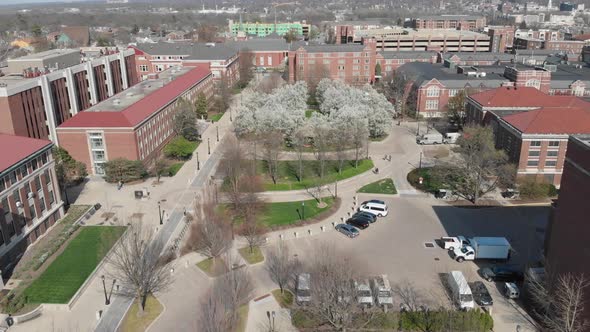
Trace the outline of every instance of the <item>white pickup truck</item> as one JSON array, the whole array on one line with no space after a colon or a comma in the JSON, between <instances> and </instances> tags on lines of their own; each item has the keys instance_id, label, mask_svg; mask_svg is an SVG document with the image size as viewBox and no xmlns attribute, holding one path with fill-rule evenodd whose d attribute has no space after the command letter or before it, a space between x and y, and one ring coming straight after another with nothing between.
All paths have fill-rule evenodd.
<instances>
[{"instance_id":1,"label":"white pickup truck","mask_svg":"<svg viewBox=\"0 0 590 332\"><path fill-rule=\"evenodd\" d=\"M471 245L469 241L466 237L462 236L457 236L455 237L441 237L440 240L444 249L446 249L452 251L456 248L460 248L467 245Z\"/></svg>"}]
</instances>

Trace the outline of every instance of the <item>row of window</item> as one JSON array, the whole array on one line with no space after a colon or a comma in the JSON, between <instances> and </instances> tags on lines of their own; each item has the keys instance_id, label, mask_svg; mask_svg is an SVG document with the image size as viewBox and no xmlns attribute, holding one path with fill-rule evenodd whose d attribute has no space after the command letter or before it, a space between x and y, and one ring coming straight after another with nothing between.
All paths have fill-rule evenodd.
<instances>
[{"instance_id":1,"label":"row of window","mask_svg":"<svg viewBox=\"0 0 590 332\"><path fill-rule=\"evenodd\" d=\"M530 147L540 147L542 143L542 141L538 140L533 140L535 141L530 141ZM548 144L549 147L559 147L560 143L560 141L549 141Z\"/></svg>"},{"instance_id":2,"label":"row of window","mask_svg":"<svg viewBox=\"0 0 590 332\"><path fill-rule=\"evenodd\" d=\"M531 157L539 157L540 155L540 150L530 150L528 156ZM558 150L549 150L546 155L548 156L546 157L557 157L559 152Z\"/></svg>"},{"instance_id":3,"label":"row of window","mask_svg":"<svg viewBox=\"0 0 590 332\"><path fill-rule=\"evenodd\" d=\"M553 168L557 166L557 160L546 160L545 163L545 167L551 167ZM527 167L535 167L539 166L539 160L528 160L527 163Z\"/></svg>"},{"instance_id":4,"label":"row of window","mask_svg":"<svg viewBox=\"0 0 590 332\"><path fill-rule=\"evenodd\" d=\"M1 192L13 185L19 180L25 177L29 174L33 172L47 163L49 159L49 152L45 152L28 162L17 169L9 173L5 176L0 178L0 192Z\"/></svg>"}]
</instances>

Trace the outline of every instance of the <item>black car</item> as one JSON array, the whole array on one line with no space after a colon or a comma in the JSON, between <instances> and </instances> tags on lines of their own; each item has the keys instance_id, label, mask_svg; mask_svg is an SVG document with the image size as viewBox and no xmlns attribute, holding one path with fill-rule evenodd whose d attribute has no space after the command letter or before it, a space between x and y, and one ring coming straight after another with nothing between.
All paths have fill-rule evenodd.
<instances>
[{"instance_id":1,"label":"black car","mask_svg":"<svg viewBox=\"0 0 590 332\"><path fill-rule=\"evenodd\" d=\"M356 212L352 217L352 218L365 219L371 223L374 223L376 220L377 222L377 217L373 214L367 212L363 212L359 211L360 212Z\"/></svg>"},{"instance_id":2,"label":"black car","mask_svg":"<svg viewBox=\"0 0 590 332\"><path fill-rule=\"evenodd\" d=\"M489 306L493 305L493 301L491 296L487 288L484 283L480 281L476 281L476 282L471 283L470 287L473 295L473 297L476 303L481 306Z\"/></svg>"},{"instance_id":3,"label":"black car","mask_svg":"<svg viewBox=\"0 0 590 332\"><path fill-rule=\"evenodd\" d=\"M351 218L346 221L347 224L352 225L356 227L361 229L365 229L368 227L369 227L370 222L365 219L355 218Z\"/></svg>"},{"instance_id":4,"label":"black car","mask_svg":"<svg viewBox=\"0 0 590 332\"><path fill-rule=\"evenodd\" d=\"M522 272L515 269L511 267L501 266L495 266L490 268L489 267L483 268L480 271L481 276L488 281L514 282L524 281L524 276Z\"/></svg>"}]
</instances>

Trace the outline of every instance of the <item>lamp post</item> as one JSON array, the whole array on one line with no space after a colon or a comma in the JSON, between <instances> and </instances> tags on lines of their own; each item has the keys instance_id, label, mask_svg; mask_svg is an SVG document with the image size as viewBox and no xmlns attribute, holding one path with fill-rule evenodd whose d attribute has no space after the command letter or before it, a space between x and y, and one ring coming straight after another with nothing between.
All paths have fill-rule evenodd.
<instances>
[{"instance_id":1,"label":"lamp post","mask_svg":"<svg viewBox=\"0 0 590 332\"><path fill-rule=\"evenodd\" d=\"M216 139L218 143L219 141L219 128L220 127L216 126Z\"/></svg>"},{"instance_id":2,"label":"lamp post","mask_svg":"<svg viewBox=\"0 0 590 332\"><path fill-rule=\"evenodd\" d=\"M207 139L208 149L208 154L209 156L211 152L210 151L210 138Z\"/></svg>"},{"instance_id":3,"label":"lamp post","mask_svg":"<svg viewBox=\"0 0 590 332\"><path fill-rule=\"evenodd\" d=\"M163 218L165 214L165 210L161 210L161 205L160 201L158 201L159 217L160 225L163 225Z\"/></svg>"},{"instance_id":4,"label":"lamp post","mask_svg":"<svg viewBox=\"0 0 590 332\"><path fill-rule=\"evenodd\" d=\"M420 152L419 167L419 169L421 169L422 161L422 154L424 153Z\"/></svg>"},{"instance_id":5,"label":"lamp post","mask_svg":"<svg viewBox=\"0 0 590 332\"><path fill-rule=\"evenodd\" d=\"M269 321L269 332L275 332L275 311L267 311L267 317ZM271 319L272 317L272 321Z\"/></svg>"},{"instance_id":6,"label":"lamp post","mask_svg":"<svg viewBox=\"0 0 590 332\"><path fill-rule=\"evenodd\" d=\"M200 165L199 156L198 152L196 152L197 166L197 171L200 170Z\"/></svg>"},{"instance_id":7,"label":"lamp post","mask_svg":"<svg viewBox=\"0 0 590 332\"><path fill-rule=\"evenodd\" d=\"M110 301L112 294L116 281L114 278L111 287L110 292L107 294L106 284L104 275L101 276L101 277L103 285L104 294L105 298L105 305L110 305Z\"/></svg>"},{"instance_id":8,"label":"lamp post","mask_svg":"<svg viewBox=\"0 0 590 332\"><path fill-rule=\"evenodd\" d=\"M302 201L302 218L304 221L305 217L305 203L306 202Z\"/></svg>"},{"instance_id":9,"label":"lamp post","mask_svg":"<svg viewBox=\"0 0 590 332\"><path fill-rule=\"evenodd\" d=\"M335 198L337 198L338 190L338 182L336 179L335 184Z\"/></svg>"}]
</instances>

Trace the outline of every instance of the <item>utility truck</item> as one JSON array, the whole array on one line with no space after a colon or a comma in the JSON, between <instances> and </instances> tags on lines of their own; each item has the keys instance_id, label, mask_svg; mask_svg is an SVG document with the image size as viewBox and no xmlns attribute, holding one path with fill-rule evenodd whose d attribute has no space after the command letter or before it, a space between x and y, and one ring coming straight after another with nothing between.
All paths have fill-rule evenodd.
<instances>
[{"instance_id":1,"label":"utility truck","mask_svg":"<svg viewBox=\"0 0 590 332\"><path fill-rule=\"evenodd\" d=\"M461 262L468 260L490 259L493 260L509 260L511 247L507 239L503 237L474 237L468 239L470 245L465 245L461 247L455 247L452 252L452 256L456 261Z\"/></svg>"}]
</instances>

